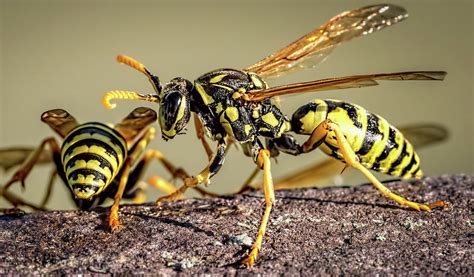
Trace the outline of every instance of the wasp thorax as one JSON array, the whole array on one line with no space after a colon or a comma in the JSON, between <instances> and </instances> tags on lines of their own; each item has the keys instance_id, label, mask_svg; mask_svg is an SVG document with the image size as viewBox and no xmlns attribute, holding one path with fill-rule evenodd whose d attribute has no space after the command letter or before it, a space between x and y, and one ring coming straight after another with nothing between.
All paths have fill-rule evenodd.
<instances>
[{"instance_id":1,"label":"wasp thorax","mask_svg":"<svg viewBox=\"0 0 474 277\"><path fill-rule=\"evenodd\" d=\"M166 140L174 138L178 134L182 133L189 121L191 113L190 108L190 93L193 87L192 83L182 78L175 78L163 87L160 96L159 122L162 132L162 137Z\"/></svg>"}]
</instances>

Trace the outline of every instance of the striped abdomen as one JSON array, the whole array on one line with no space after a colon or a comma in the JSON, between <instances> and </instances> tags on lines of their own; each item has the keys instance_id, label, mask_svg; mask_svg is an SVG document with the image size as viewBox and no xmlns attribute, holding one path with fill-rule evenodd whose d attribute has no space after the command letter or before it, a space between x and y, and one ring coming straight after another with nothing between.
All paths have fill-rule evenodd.
<instances>
[{"instance_id":1,"label":"striped abdomen","mask_svg":"<svg viewBox=\"0 0 474 277\"><path fill-rule=\"evenodd\" d=\"M330 119L341 127L351 147L360 159L361 163L367 168L380 172L396 176L410 177L414 176L418 177L422 176L419 164L419 158L412 146L404 137L402 133L388 123L384 118L372 113L357 105L336 100L314 100L313 102L299 108L293 116L292 123L293 130L298 133L305 134L311 134L318 124L326 119ZM320 147L324 152L338 159L343 160L342 154L340 152L334 134L330 133Z\"/></svg>"},{"instance_id":2,"label":"striped abdomen","mask_svg":"<svg viewBox=\"0 0 474 277\"><path fill-rule=\"evenodd\" d=\"M77 198L82 199L90 199L104 190L113 180L121 168L127 154L127 145L125 141L116 131L101 123L87 123L77 127L68 134L64 140L61 151L61 155L64 171L70 187Z\"/></svg>"}]
</instances>

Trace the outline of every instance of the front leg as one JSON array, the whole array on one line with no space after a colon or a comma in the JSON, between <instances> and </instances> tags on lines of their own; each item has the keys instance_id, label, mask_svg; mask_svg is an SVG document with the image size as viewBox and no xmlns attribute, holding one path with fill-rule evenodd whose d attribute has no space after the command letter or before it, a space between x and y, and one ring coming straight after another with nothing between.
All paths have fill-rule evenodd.
<instances>
[{"instance_id":1,"label":"front leg","mask_svg":"<svg viewBox=\"0 0 474 277\"><path fill-rule=\"evenodd\" d=\"M197 175L193 177L189 177L184 180L184 184L173 193L167 196L159 198L156 202L158 203L162 201L172 201L181 198L188 188L195 187L200 184L208 184L210 180L220 169L224 163L227 145L225 139L221 139L218 143L216 152L212 158L207 166Z\"/></svg>"}]
</instances>

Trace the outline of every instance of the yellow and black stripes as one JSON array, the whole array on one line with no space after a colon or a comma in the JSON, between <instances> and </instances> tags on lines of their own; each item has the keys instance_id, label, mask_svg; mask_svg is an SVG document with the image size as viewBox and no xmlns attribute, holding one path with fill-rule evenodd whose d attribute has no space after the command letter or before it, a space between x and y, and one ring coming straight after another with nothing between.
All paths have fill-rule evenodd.
<instances>
[{"instance_id":1,"label":"yellow and black stripes","mask_svg":"<svg viewBox=\"0 0 474 277\"><path fill-rule=\"evenodd\" d=\"M98 194L106 188L119 172L127 155L127 145L124 139L114 130L101 123L94 122L81 125L70 132L65 139L61 151L61 157L64 171L68 182L75 196L80 199L89 199Z\"/></svg>"},{"instance_id":2,"label":"yellow and black stripes","mask_svg":"<svg viewBox=\"0 0 474 277\"><path fill-rule=\"evenodd\" d=\"M395 127L391 126L384 118L372 113L357 105L336 100L321 100L317 99L299 108L293 115L291 123L293 131L300 134L311 134L321 122L328 119L337 124L343 131L345 136L352 149L359 158L362 165L367 168L377 171L395 176L410 177L414 176L418 177L422 175L419 165L419 159L412 146ZM321 143L321 148L325 153L338 159L343 160L333 133L330 131Z\"/></svg>"}]
</instances>

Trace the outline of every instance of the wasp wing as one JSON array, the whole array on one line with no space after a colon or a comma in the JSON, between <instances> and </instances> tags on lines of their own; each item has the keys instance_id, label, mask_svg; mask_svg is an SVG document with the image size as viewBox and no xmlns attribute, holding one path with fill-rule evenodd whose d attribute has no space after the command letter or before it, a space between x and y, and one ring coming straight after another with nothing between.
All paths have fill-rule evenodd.
<instances>
[{"instance_id":1,"label":"wasp wing","mask_svg":"<svg viewBox=\"0 0 474 277\"><path fill-rule=\"evenodd\" d=\"M35 148L31 147L10 147L6 148L0 148L0 168L3 168L4 171L7 171L16 166L20 165L34 152ZM39 164L43 164L52 162L52 157L50 153L47 149L43 149L37 162Z\"/></svg>"},{"instance_id":2,"label":"wasp wing","mask_svg":"<svg viewBox=\"0 0 474 277\"><path fill-rule=\"evenodd\" d=\"M270 78L280 76L295 69L309 67L313 67L327 57L334 47L353 38L369 34L397 23L407 18L408 14L406 10L399 6L388 4L378 4L344 12L334 17L324 24L282 49L268 56L255 64L243 70L253 72L263 77Z\"/></svg>"},{"instance_id":3,"label":"wasp wing","mask_svg":"<svg viewBox=\"0 0 474 277\"><path fill-rule=\"evenodd\" d=\"M423 147L431 145L445 141L449 136L449 131L444 127L437 124L425 123L423 124L417 124L409 125L398 128L401 133L403 133L404 137L410 142L415 149L423 148Z\"/></svg>"},{"instance_id":4,"label":"wasp wing","mask_svg":"<svg viewBox=\"0 0 474 277\"><path fill-rule=\"evenodd\" d=\"M73 129L79 125L75 118L70 114L66 111L62 109L52 109L54 110L49 110L43 113L41 117L41 120L46 123L59 135L63 138Z\"/></svg>"},{"instance_id":5,"label":"wasp wing","mask_svg":"<svg viewBox=\"0 0 474 277\"><path fill-rule=\"evenodd\" d=\"M324 79L306 82L277 86L262 90L249 91L246 95L246 100L253 101L260 101L271 97L308 92L326 91L328 90L354 88L379 85L378 84L377 80L443 80L447 73L443 71L414 71L410 72L406 72L386 73L350 76Z\"/></svg>"},{"instance_id":6,"label":"wasp wing","mask_svg":"<svg viewBox=\"0 0 474 277\"><path fill-rule=\"evenodd\" d=\"M133 145L139 140L141 136L148 128L152 124L156 121L157 115L155 111L149 108L143 107L139 107L134 110L125 118L119 123L114 126L114 129L122 135L125 139L129 147Z\"/></svg>"},{"instance_id":7,"label":"wasp wing","mask_svg":"<svg viewBox=\"0 0 474 277\"><path fill-rule=\"evenodd\" d=\"M293 189L307 187L322 187L333 186L332 182L322 182L340 174L346 165L340 161L332 158L330 159L326 159L321 162L316 163L305 168L283 177L275 181L274 186L275 189ZM404 135L407 140L410 141L414 148L418 149L445 141L448 137L448 130L443 126L435 124L415 124L398 128Z\"/></svg>"}]
</instances>

